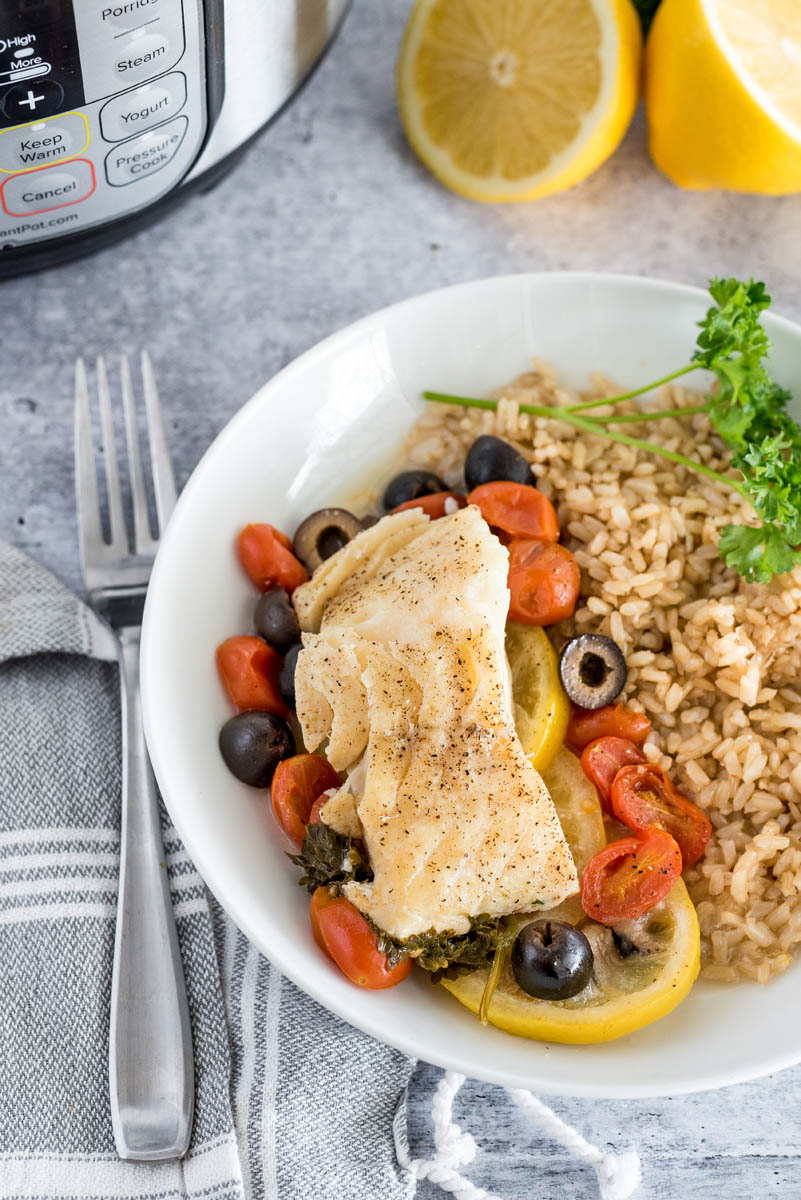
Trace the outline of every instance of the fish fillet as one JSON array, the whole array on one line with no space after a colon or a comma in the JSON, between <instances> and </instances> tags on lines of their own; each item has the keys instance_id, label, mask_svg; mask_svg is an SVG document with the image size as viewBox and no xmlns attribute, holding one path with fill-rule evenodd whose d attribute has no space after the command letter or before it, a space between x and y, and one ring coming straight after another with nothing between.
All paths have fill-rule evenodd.
<instances>
[{"instance_id":1,"label":"fish fillet","mask_svg":"<svg viewBox=\"0 0 801 1200\"><path fill-rule=\"evenodd\" d=\"M327 756L337 770L349 773L343 788L323 807L322 818L342 832L360 829L375 876L371 882L346 884L345 895L380 927L399 939L431 930L465 932L473 915L529 911L538 902L549 909L577 890L576 870L547 789L525 755L515 730L504 638L509 596L506 585L508 555L474 506L432 522L417 509L389 516L358 536L323 565L293 596L304 634L296 672L297 712L307 747L314 749L328 737Z\"/></svg>"}]
</instances>

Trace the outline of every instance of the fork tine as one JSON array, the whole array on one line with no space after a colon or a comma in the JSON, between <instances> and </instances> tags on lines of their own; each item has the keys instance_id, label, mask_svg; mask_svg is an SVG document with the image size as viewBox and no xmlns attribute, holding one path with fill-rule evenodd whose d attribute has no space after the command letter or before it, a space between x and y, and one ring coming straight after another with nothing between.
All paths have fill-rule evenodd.
<instances>
[{"instance_id":1,"label":"fork tine","mask_svg":"<svg viewBox=\"0 0 801 1200\"><path fill-rule=\"evenodd\" d=\"M135 550L137 554L145 555L154 551L154 544L151 536L139 438L137 427L134 395L127 355L120 355L121 388L128 455L128 466L132 498Z\"/></svg>"},{"instance_id":2,"label":"fork tine","mask_svg":"<svg viewBox=\"0 0 801 1200\"><path fill-rule=\"evenodd\" d=\"M108 497L110 536L110 546L118 553L123 554L128 546L123 510L115 445L110 393L104 358L100 355L96 361L96 368L102 442Z\"/></svg>"},{"instance_id":3,"label":"fork tine","mask_svg":"<svg viewBox=\"0 0 801 1200\"><path fill-rule=\"evenodd\" d=\"M92 442L88 387L85 364L82 358L77 358L75 368L74 454L75 460L75 484L80 552L84 571L102 555L103 541L99 507L96 472Z\"/></svg>"},{"instance_id":4,"label":"fork tine","mask_svg":"<svg viewBox=\"0 0 801 1200\"><path fill-rule=\"evenodd\" d=\"M176 502L176 491L161 413L155 377L149 354L144 349L141 354L141 364L147 421L150 444L150 455L159 526L159 537L164 531Z\"/></svg>"}]
</instances>

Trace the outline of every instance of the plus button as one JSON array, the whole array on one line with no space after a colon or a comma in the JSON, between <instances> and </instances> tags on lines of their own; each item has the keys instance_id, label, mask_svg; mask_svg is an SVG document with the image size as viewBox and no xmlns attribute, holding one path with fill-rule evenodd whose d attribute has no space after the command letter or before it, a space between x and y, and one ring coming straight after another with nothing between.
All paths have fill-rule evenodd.
<instances>
[{"instance_id":1,"label":"plus button","mask_svg":"<svg viewBox=\"0 0 801 1200\"><path fill-rule=\"evenodd\" d=\"M23 99L19 100L19 104L27 106L31 112L36 108L36 104L44 100L44 95L35 95L32 89L29 88L27 92L27 97Z\"/></svg>"}]
</instances>

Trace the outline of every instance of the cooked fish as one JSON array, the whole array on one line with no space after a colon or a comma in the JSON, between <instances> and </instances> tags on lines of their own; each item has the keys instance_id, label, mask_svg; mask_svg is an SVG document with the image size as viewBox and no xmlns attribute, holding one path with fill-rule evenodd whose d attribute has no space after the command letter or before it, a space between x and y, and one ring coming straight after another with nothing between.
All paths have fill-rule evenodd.
<instances>
[{"instance_id":1,"label":"cooked fish","mask_svg":"<svg viewBox=\"0 0 801 1200\"><path fill-rule=\"evenodd\" d=\"M327 755L337 770L350 773L342 789L323 807L322 818L343 832L360 829L374 873L372 882L346 884L346 896L379 926L399 939L430 930L466 932L470 917L482 913L497 915L555 905L577 890L576 870L547 789L525 755L515 730L504 636L508 604L506 551L473 506L431 523L418 509L391 515L356 537L293 594L304 635L296 672L297 711L307 747L315 748L328 738Z\"/></svg>"}]
</instances>

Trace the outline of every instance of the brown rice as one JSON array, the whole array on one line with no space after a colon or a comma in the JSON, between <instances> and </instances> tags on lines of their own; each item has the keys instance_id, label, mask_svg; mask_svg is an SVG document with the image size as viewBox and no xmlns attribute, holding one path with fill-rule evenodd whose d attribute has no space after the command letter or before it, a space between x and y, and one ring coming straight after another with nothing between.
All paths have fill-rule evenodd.
<instances>
[{"instance_id":1,"label":"brown rice","mask_svg":"<svg viewBox=\"0 0 801 1200\"><path fill-rule=\"evenodd\" d=\"M572 621L554 629L557 644L575 632L598 631L613 637L626 652L629 674L624 700L650 717L654 726L645 748L649 758L663 764L708 813L715 830L705 857L685 876L699 915L703 944L703 972L708 979L731 981L745 978L763 983L786 968L801 941L801 568L768 585L748 584L720 561L715 544L722 524L750 520L752 510L734 491L656 456L579 432L563 423L518 413L519 403L559 406L614 393L608 381L596 377L586 398L562 388L545 365L537 362L533 371L496 393L498 412L432 405L416 426L408 448L414 463L437 470L452 486L459 482L466 449L479 432L493 432L510 440L533 464L539 486L556 504L565 542L575 553L582 571L582 598ZM703 460L715 469L726 470L727 455L702 415L628 427L626 431ZM670 410L697 402L698 394L672 387L655 402Z\"/></svg>"}]
</instances>

